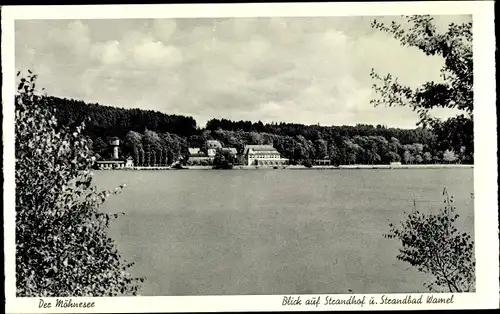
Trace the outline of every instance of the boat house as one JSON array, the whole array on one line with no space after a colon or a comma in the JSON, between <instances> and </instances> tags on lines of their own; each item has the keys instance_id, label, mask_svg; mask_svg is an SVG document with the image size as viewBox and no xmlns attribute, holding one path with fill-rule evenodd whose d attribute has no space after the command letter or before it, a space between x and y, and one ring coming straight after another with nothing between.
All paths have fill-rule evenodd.
<instances>
[{"instance_id":1,"label":"boat house","mask_svg":"<svg viewBox=\"0 0 500 314\"><path fill-rule=\"evenodd\" d=\"M125 168L125 162L122 160L106 160L102 161L96 161L98 169L116 169Z\"/></svg>"},{"instance_id":2,"label":"boat house","mask_svg":"<svg viewBox=\"0 0 500 314\"><path fill-rule=\"evenodd\" d=\"M98 169L114 169L133 168L134 165L132 157L129 157L125 160L119 157L119 149L120 143L119 139L113 139L109 142L112 149L111 160L102 160L96 161L96 165Z\"/></svg>"}]
</instances>

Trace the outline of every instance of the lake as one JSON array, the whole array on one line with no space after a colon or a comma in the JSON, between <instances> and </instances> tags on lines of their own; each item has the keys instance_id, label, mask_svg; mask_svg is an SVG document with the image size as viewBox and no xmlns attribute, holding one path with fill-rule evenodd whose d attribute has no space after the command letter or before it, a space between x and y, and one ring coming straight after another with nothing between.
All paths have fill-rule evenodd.
<instances>
[{"instance_id":1,"label":"lake","mask_svg":"<svg viewBox=\"0 0 500 314\"><path fill-rule=\"evenodd\" d=\"M445 186L454 198L460 218L457 224L461 229L472 234L474 225L473 190L473 169L425 169L383 170L250 170L120 171L95 171L94 182L101 188L114 188L121 184L127 185L122 194L110 197L103 207L105 211L127 213L111 223L110 234L116 241L123 258L137 263L131 270L133 275L147 277L141 295L163 296L174 295L302 294L343 293L380 293L427 292L423 285L427 277L396 258L399 242L383 238L389 223L401 221L403 211L410 211L414 204L423 211L435 211L443 205L442 191Z\"/></svg>"}]
</instances>

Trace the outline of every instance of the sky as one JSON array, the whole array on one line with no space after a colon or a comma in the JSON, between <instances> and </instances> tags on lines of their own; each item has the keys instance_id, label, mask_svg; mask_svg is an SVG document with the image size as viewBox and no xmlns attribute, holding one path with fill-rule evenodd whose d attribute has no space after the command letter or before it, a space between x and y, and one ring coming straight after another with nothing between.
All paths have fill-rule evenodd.
<instances>
[{"instance_id":1,"label":"sky","mask_svg":"<svg viewBox=\"0 0 500 314\"><path fill-rule=\"evenodd\" d=\"M372 89L373 82L369 75L372 68L381 74L392 73L404 84L415 87L429 80L439 81L442 58L427 56L415 48L404 48L395 39L370 27L373 17L350 17L226 18L138 19L92 20L18 20L15 24L15 64L17 70L26 71L30 69L39 75L38 86L44 87L48 94L125 108L136 108L156 110L169 114L180 114L194 117L201 128L210 118L271 122L288 122L327 125L381 124L391 127L414 128L418 116L409 108L372 107L369 100L376 97ZM450 22L470 21L470 16L435 16L437 27L443 31ZM454 113L443 109L434 113L443 117ZM377 17L377 19L389 22L400 17Z\"/></svg>"}]
</instances>

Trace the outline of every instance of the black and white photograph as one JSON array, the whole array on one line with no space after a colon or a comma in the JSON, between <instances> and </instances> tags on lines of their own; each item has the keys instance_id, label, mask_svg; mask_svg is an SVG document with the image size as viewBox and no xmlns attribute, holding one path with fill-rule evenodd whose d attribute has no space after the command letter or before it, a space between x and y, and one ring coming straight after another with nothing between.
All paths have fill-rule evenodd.
<instances>
[{"instance_id":1,"label":"black and white photograph","mask_svg":"<svg viewBox=\"0 0 500 314\"><path fill-rule=\"evenodd\" d=\"M133 302L134 298L160 302L162 297L251 297L273 297L269 310L397 309L454 308L462 295L478 296L493 286L497 289L483 306L498 306L498 231L496 169L495 82L478 82L478 69L494 67L494 60L481 59L484 65L478 65L477 30L485 27L471 11L451 10L462 2L449 2L439 11L359 14L305 14L297 9L294 14L219 14L195 16L169 14L143 14L106 17L106 13L78 14L79 7L57 16L13 19L2 35L2 57L13 52L11 65L2 64L2 76L12 82L4 84L4 125L11 116L11 129L4 128L4 162L6 199L4 217L12 264L6 261L6 274L12 275L10 295L19 305L24 298L33 304L22 312L79 311L110 312L98 299ZM192 298L179 311L205 310ZM477 266L487 247L493 253L482 268ZM156 5L163 13L175 5ZM218 5L208 5L198 5L203 12ZM484 238L496 234L488 246ZM7 36L12 40L8 49L4 46ZM172 311L165 302L162 311Z\"/></svg>"}]
</instances>

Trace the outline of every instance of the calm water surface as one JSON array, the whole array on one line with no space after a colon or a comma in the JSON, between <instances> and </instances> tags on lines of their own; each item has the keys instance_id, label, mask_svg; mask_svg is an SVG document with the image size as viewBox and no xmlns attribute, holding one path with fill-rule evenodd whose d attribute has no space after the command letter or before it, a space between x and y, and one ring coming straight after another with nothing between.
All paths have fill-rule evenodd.
<instances>
[{"instance_id":1,"label":"calm water surface","mask_svg":"<svg viewBox=\"0 0 500 314\"><path fill-rule=\"evenodd\" d=\"M396 259L398 242L383 237L390 221L398 223L403 212L411 210L414 202L422 211L435 211L443 205L442 191L445 186L454 198L460 218L459 225L464 231L473 232L473 169L409 169L404 170L271 170L247 171L243 170L221 171L96 171L94 181L100 188L113 188L124 183L128 185L121 195L112 196L104 206L105 211L127 213L112 224L110 231L125 259L137 263L132 269L133 275L146 277L142 295L287 294L330 293L347 293L350 288L355 293L375 293L424 292L425 276Z\"/></svg>"}]
</instances>

